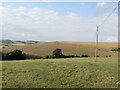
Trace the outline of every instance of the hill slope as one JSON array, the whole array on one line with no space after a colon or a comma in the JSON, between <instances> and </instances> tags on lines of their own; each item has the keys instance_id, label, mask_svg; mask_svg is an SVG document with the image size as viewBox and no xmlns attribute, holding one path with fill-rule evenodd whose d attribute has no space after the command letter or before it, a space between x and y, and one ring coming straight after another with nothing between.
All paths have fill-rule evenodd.
<instances>
[{"instance_id":1,"label":"hill slope","mask_svg":"<svg viewBox=\"0 0 120 90\"><path fill-rule=\"evenodd\" d=\"M11 45L4 48L3 47L3 52L7 52L15 49L19 49L28 54L34 55L45 56L50 54L53 50L57 48L61 48L63 52L63 54L68 55L77 55L86 54L90 56L94 56L95 52L95 43L93 42L47 42L45 43L30 44L24 45L15 45L11 46ZM102 57L106 56L110 56L114 57L117 56L117 52L110 51L112 50L110 49L117 48L118 44L116 43L101 43L103 42L99 43L99 56L103 56Z\"/></svg>"},{"instance_id":2,"label":"hill slope","mask_svg":"<svg viewBox=\"0 0 120 90\"><path fill-rule=\"evenodd\" d=\"M15 61L6 61L2 62L2 76L3 74L2 83L2 87L5 88L41 88L45 87L50 88L91 88L117 88L118 86L118 62L117 58L98 58L100 59L96 62L95 62L94 58L87 59L89 58L70 58L68 59L47 59L41 60L43 59L37 60L33 60Z\"/></svg>"}]
</instances>

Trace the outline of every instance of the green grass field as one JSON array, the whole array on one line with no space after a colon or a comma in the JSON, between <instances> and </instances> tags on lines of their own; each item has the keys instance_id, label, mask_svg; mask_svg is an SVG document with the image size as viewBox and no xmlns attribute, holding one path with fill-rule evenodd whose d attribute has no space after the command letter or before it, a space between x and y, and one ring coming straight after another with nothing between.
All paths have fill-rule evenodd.
<instances>
[{"instance_id":1,"label":"green grass field","mask_svg":"<svg viewBox=\"0 0 120 90\"><path fill-rule=\"evenodd\" d=\"M117 88L118 86L118 62L117 58L99 58L97 62L95 62L94 58L69 58L67 59L46 59L34 60L8 61L4 61L2 62L3 78L2 77L3 83L2 81L3 88L41 88L45 87L50 88L91 88Z\"/></svg>"}]
</instances>

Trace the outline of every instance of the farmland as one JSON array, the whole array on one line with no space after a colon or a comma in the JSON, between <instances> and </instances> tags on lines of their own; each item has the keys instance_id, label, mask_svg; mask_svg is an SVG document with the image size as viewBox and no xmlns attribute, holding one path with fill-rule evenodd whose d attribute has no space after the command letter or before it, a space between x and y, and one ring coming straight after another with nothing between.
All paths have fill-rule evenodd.
<instances>
[{"instance_id":1,"label":"farmland","mask_svg":"<svg viewBox=\"0 0 120 90\"><path fill-rule=\"evenodd\" d=\"M6 61L2 62L3 78L3 88L39 88L43 87L50 88L109 88L117 88L118 82L118 62L117 58L99 58L97 62L95 62L94 58L70 58L66 59L47 59L29 60L11 61Z\"/></svg>"},{"instance_id":2,"label":"farmland","mask_svg":"<svg viewBox=\"0 0 120 90\"><path fill-rule=\"evenodd\" d=\"M120 10L119 5L120 3L114 0L116 2L107 2L95 1L95 2L83 0L83 3L76 0L57 1L47 0L37 0L39 1L34 0L30 1L30 0L19 1L9 0L1 0L0 9L1 29L0 34L1 32L0 43L0 60L1 58L0 65L0 89L24 89L44 89L42 88L49 89L54 89L58 88L63 89L77 89L81 90L81 88L86 89L94 89L96 90L109 88L110 89L119 89L120 85L119 71L119 51L120 53L118 29L119 25L118 20L119 22L119 12Z\"/></svg>"},{"instance_id":3,"label":"farmland","mask_svg":"<svg viewBox=\"0 0 120 90\"><path fill-rule=\"evenodd\" d=\"M54 49L58 48L62 49L63 54L66 55L77 55L86 54L92 57L87 58L72 58L52 59L39 59L19 60L15 60L3 61L2 64L2 69L3 79L2 77L3 83L2 81L3 88L44 88L42 87L49 88L117 88L118 84L118 52L114 51L110 51L114 48L117 48L119 44L115 43L105 43L100 42L99 45L99 50L98 52L100 57L98 59L96 63L94 56L95 52L95 43L93 42L45 42L43 43L30 44L20 45L14 45L2 46L2 51L4 52L8 52L17 49L21 50L25 53L32 55L43 56L49 55ZM111 57L106 57L106 56L110 56Z\"/></svg>"},{"instance_id":4,"label":"farmland","mask_svg":"<svg viewBox=\"0 0 120 90\"><path fill-rule=\"evenodd\" d=\"M77 55L86 54L90 56L94 57L95 53L95 42L47 42L43 43L32 44L20 45L15 45L3 46L5 47L1 50L4 52L8 52L12 50L17 49L21 50L25 53L32 55L43 56L49 55L53 50L57 48L61 48L63 52L63 54L68 55ZM117 43L103 42L105 43L101 42L99 44L99 50L98 52L100 57L110 56L113 57L117 57L118 53L116 52L111 51L111 49L116 48L118 48L118 44Z\"/></svg>"}]
</instances>

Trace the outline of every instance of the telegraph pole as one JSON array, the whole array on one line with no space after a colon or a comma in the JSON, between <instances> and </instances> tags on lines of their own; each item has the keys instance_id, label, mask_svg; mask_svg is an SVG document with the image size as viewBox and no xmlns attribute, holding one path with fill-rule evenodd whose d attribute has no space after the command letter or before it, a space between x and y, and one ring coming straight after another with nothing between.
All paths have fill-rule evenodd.
<instances>
[{"instance_id":1,"label":"telegraph pole","mask_svg":"<svg viewBox=\"0 0 120 90\"><path fill-rule=\"evenodd\" d=\"M89 56L91 59L92 55L91 49L92 47L92 42L90 43L89 52Z\"/></svg>"},{"instance_id":2,"label":"telegraph pole","mask_svg":"<svg viewBox=\"0 0 120 90\"><path fill-rule=\"evenodd\" d=\"M118 5L118 7L115 7L111 13L107 16L99 26L97 26L97 35L96 33L97 37L96 35L96 40L95 53L95 59L97 62L98 50L98 41L99 43L98 38L99 38L98 35L99 31L99 27L103 25L113 13L117 8L118 8L118 10L120 5Z\"/></svg>"},{"instance_id":3,"label":"telegraph pole","mask_svg":"<svg viewBox=\"0 0 120 90\"><path fill-rule=\"evenodd\" d=\"M99 27L97 26L96 38L96 42L95 55L95 59L97 62L98 52L98 33Z\"/></svg>"}]
</instances>

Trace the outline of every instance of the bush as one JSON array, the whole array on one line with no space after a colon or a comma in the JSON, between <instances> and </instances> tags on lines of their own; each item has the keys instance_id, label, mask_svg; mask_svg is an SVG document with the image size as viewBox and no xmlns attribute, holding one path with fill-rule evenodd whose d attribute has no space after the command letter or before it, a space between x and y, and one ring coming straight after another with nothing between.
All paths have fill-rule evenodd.
<instances>
[{"instance_id":1,"label":"bush","mask_svg":"<svg viewBox=\"0 0 120 90\"><path fill-rule=\"evenodd\" d=\"M6 47L1 47L4 48Z\"/></svg>"},{"instance_id":2,"label":"bush","mask_svg":"<svg viewBox=\"0 0 120 90\"><path fill-rule=\"evenodd\" d=\"M90 57L88 55L84 54L82 54L81 57Z\"/></svg>"},{"instance_id":3,"label":"bush","mask_svg":"<svg viewBox=\"0 0 120 90\"><path fill-rule=\"evenodd\" d=\"M99 57L98 54L97 57ZM95 55L94 57L96 57Z\"/></svg>"},{"instance_id":4,"label":"bush","mask_svg":"<svg viewBox=\"0 0 120 90\"><path fill-rule=\"evenodd\" d=\"M62 50L60 49L56 49L52 52L52 56L51 54L50 58L63 58L65 56L62 54Z\"/></svg>"},{"instance_id":5,"label":"bush","mask_svg":"<svg viewBox=\"0 0 120 90\"><path fill-rule=\"evenodd\" d=\"M81 56L73 55L64 55L64 58L72 58L79 57Z\"/></svg>"},{"instance_id":6,"label":"bush","mask_svg":"<svg viewBox=\"0 0 120 90\"><path fill-rule=\"evenodd\" d=\"M110 51L120 51L120 48L114 48Z\"/></svg>"},{"instance_id":7,"label":"bush","mask_svg":"<svg viewBox=\"0 0 120 90\"><path fill-rule=\"evenodd\" d=\"M0 51L0 60L2 60L2 53Z\"/></svg>"},{"instance_id":8,"label":"bush","mask_svg":"<svg viewBox=\"0 0 120 90\"><path fill-rule=\"evenodd\" d=\"M26 55L26 59L42 59L44 57L34 55L24 54Z\"/></svg>"},{"instance_id":9,"label":"bush","mask_svg":"<svg viewBox=\"0 0 120 90\"><path fill-rule=\"evenodd\" d=\"M46 58L44 59L49 59L51 57L48 55L44 57Z\"/></svg>"},{"instance_id":10,"label":"bush","mask_svg":"<svg viewBox=\"0 0 120 90\"><path fill-rule=\"evenodd\" d=\"M111 57L111 55L107 56L104 57Z\"/></svg>"},{"instance_id":11,"label":"bush","mask_svg":"<svg viewBox=\"0 0 120 90\"><path fill-rule=\"evenodd\" d=\"M2 59L5 60L22 60L26 59L26 55L22 53L23 52L17 49L14 49L16 50L6 53L2 53Z\"/></svg>"}]
</instances>

